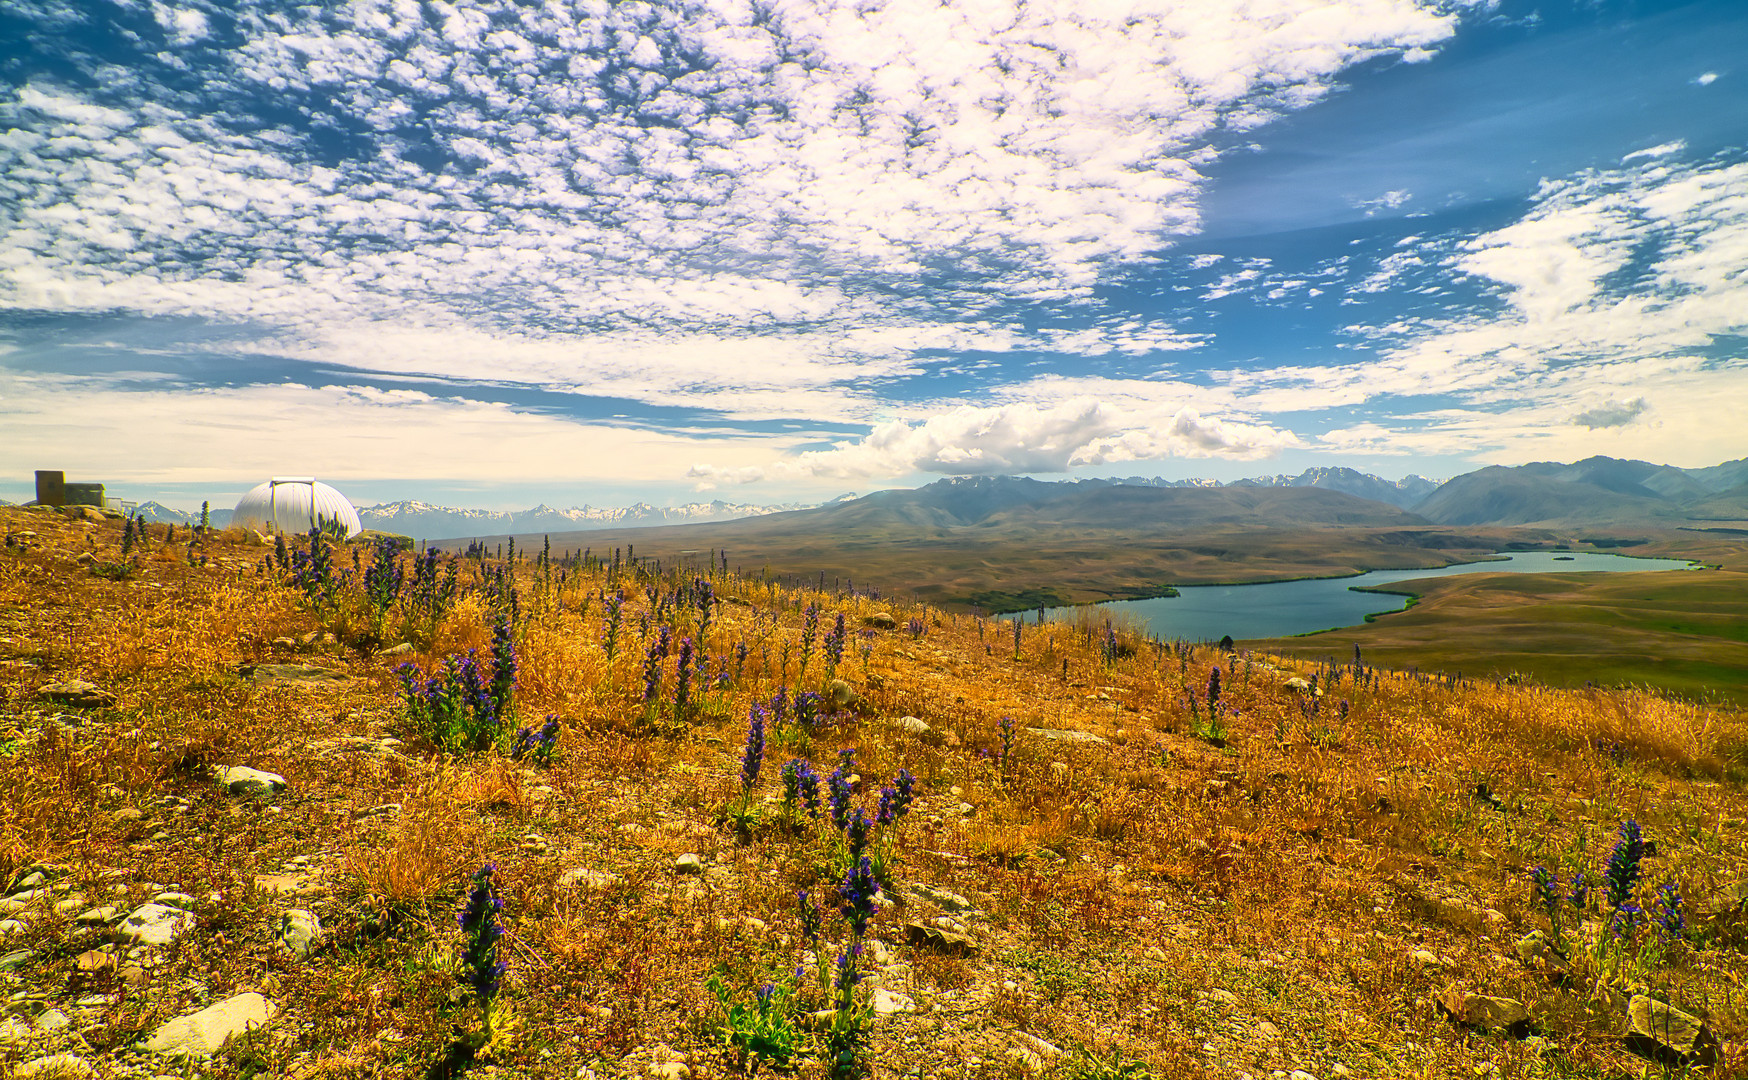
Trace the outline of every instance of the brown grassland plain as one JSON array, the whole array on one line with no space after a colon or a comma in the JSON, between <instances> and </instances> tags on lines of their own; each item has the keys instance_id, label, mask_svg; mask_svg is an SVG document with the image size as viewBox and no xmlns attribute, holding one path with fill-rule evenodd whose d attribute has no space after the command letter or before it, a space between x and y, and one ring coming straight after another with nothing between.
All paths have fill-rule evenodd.
<instances>
[{"instance_id":1,"label":"brown grassland plain","mask_svg":"<svg viewBox=\"0 0 1748 1080\"><path fill-rule=\"evenodd\" d=\"M1398 583L1376 591L1414 595L1417 602L1406 611L1382 615L1365 625L1291 638L1247 642L1252 647L1307 659L1347 655L1356 643L1373 663L1492 679L1518 674L1552 686L1642 685L1696 699L1710 697L1748 705L1748 539L1688 532L1654 533L1627 550L1633 554L1693 559L1706 567L1695 571L1564 575L1484 574Z\"/></svg>"},{"instance_id":2,"label":"brown grassland plain","mask_svg":"<svg viewBox=\"0 0 1748 1080\"><path fill-rule=\"evenodd\" d=\"M860 806L903 767L918 778L910 815L877 831L884 899L868 930L856 1005L879 1001L846 1071L882 1077L1260 1077L1301 1069L1317 1077L1623 1077L1682 1072L1635 1055L1622 1040L1627 994L1646 993L1706 1019L1723 1044L1712 1076L1748 1070L1743 877L1748 870L1748 725L1740 711L1637 691L1475 685L1164 645L1067 624L1022 630L904 602L785 588L718 572L706 650L729 679L674 715L675 659L660 668L657 708L643 703L646 586L676 639L700 637L700 610L662 599L690 578L517 562L518 717L526 724L557 713L563 728L550 765L513 761L499 749L448 754L405 717L393 668L408 658L425 670L492 639L495 562L463 562L461 597L435 624L368 626L355 589L318 604L262 563L270 548L240 531L168 543L160 526L124 560L120 524L0 508L0 886L40 871L47 883L10 904L1 960L0 1072L66 1052L101 1076L406 1077L453 1072L502 1077L735 1076L748 1065L728 1042L713 978L733 1005L803 963L796 891L835 904L842 838L779 804L778 764L802 756L827 773L841 748L856 747ZM1651 840L1641 895L1668 881L1684 896L1690 939L1628 973L1574 945L1564 973L1514 947L1546 923L1527 876L1538 865L1595 875L1625 819ZM820 649L801 673L806 606L851 628L839 674L857 701L814 726L774 725L743 816L740 770L750 704L824 684ZM494 1039L479 1047L480 1013L459 981L457 912L470 872L496 863L507 963ZM207 1060L168 1061L138 1045L165 1022L244 990L266 995L277 1015ZM194 926L164 949L129 951L86 905L133 909L164 888L190 896ZM777 1028L795 1044L794 1075L824 1077L824 993L806 988ZM1529 1018L1510 1033L1468 1028L1438 1006L1464 990L1522 1002ZM211 771L231 764L278 772L289 787L268 799L226 794ZM304 957L275 941L290 908L319 915L324 939ZM617 656L603 648L603 589L628 593ZM46 700L44 687L80 677L106 693L82 709ZM1207 685L1219 667L1224 732L1208 729ZM849 931L828 906L823 950L834 956ZM701 874L675 872L681 854L698 855ZM1004 768L1002 718L1015 732Z\"/></svg>"}]
</instances>

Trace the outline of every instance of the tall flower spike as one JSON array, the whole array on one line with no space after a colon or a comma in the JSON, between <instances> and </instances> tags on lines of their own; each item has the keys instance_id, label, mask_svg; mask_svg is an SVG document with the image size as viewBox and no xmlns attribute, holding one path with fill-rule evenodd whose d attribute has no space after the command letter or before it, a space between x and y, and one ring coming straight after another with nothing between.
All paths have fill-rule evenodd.
<instances>
[{"instance_id":1,"label":"tall flower spike","mask_svg":"<svg viewBox=\"0 0 1748 1080\"><path fill-rule=\"evenodd\" d=\"M1640 828L1633 819L1621 824L1616 845L1610 855L1604 874L1608 905L1612 909L1620 909L1628 904L1641 873L1644 845Z\"/></svg>"},{"instance_id":2,"label":"tall flower spike","mask_svg":"<svg viewBox=\"0 0 1748 1080\"><path fill-rule=\"evenodd\" d=\"M741 767L741 779L743 790L749 790L757 783L761 768L765 745L764 716L765 711L763 707L755 704L749 711L749 727Z\"/></svg>"}]
</instances>

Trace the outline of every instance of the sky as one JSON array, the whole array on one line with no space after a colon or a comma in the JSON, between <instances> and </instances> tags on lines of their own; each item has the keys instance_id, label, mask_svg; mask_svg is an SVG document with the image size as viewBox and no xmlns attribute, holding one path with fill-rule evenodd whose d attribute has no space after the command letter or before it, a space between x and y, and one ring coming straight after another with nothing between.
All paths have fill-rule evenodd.
<instances>
[{"instance_id":1,"label":"sky","mask_svg":"<svg viewBox=\"0 0 1748 1080\"><path fill-rule=\"evenodd\" d=\"M826 0L307 4L0 0L0 498L31 498L33 469L54 468L127 498L222 506L270 475L317 475L362 504L406 498L469 506L810 501L957 475L1240 477L1343 465L1392 478L1606 454L1695 468L1748 455L1748 8L1738 0L1662 3L1489 0Z\"/></svg>"}]
</instances>

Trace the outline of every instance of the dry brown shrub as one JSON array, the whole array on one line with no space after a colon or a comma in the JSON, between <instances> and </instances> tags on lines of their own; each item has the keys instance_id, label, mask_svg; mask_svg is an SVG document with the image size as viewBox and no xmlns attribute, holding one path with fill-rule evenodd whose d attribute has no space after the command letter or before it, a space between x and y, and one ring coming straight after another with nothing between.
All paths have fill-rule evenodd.
<instances>
[{"instance_id":1,"label":"dry brown shrub","mask_svg":"<svg viewBox=\"0 0 1748 1080\"><path fill-rule=\"evenodd\" d=\"M366 896L391 904L415 907L454 887L481 862L483 843L481 824L470 803L456 795L456 788L467 781L440 775L406 803L394 833L386 844L348 852L348 866Z\"/></svg>"}]
</instances>

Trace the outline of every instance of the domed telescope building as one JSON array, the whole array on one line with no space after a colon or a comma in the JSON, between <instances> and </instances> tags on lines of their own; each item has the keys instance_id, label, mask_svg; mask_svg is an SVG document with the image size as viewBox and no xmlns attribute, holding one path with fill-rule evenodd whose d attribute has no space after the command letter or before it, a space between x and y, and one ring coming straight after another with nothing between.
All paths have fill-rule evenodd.
<instances>
[{"instance_id":1,"label":"domed telescope building","mask_svg":"<svg viewBox=\"0 0 1748 1080\"><path fill-rule=\"evenodd\" d=\"M237 503L231 522L233 526L253 528L260 532L294 534L307 533L314 529L344 530L346 538L356 537L364 530L361 521L351 502L336 489L311 477L276 477L248 491Z\"/></svg>"}]
</instances>

